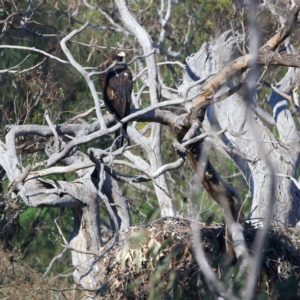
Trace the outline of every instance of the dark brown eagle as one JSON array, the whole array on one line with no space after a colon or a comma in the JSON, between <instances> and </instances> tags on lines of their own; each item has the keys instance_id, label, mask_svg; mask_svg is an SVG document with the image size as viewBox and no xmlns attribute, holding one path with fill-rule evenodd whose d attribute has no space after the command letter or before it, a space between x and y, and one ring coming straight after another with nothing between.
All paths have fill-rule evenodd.
<instances>
[{"instance_id":1,"label":"dark brown eagle","mask_svg":"<svg viewBox=\"0 0 300 300\"><path fill-rule=\"evenodd\" d=\"M116 120L119 121L130 113L131 94L133 86L132 79L132 75L129 69L126 64L122 65L118 64L113 67L107 73L99 75L99 79L103 94L104 102L107 110L114 115ZM123 58L125 57L125 53L121 51L116 50L111 52L108 56L108 60L104 62L101 66L101 71L105 70L111 65L115 62L122 62ZM124 123L122 127L115 132L115 138L121 135L127 135L126 128L127 130L127 123ZM116 143L116 148L122 147L124 138L120 138Z\"/></svg>"}]
</instances>

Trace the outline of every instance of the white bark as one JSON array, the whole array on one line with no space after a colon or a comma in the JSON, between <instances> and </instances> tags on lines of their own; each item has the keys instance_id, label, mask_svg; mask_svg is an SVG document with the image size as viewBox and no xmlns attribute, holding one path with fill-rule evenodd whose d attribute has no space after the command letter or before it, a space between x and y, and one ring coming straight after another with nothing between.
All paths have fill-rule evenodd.
<instances>
[{"instance_id":1,"label":"white bark","mask_svg":"<svg viewBox=\"0 0 300 300\"><path fill-rule=\"evenodd\" d=\"M91 270L91 266L97 259L97 255L101 255L102 247L100 226L99 203L99 198L97 188L97 182L93 182L93 174L95 166L86 155L78 151L72 155L60 161L63 164L68 167L54 167L44 173L55 172L56 169L59 173L61 168L67 168L71 166L71 170L76 172L78 179L72 182L48 180L43 180L36 176L44 172L39 172L28 175L29 167L23 168L20 158L16 150L16 138L24 136L33 135L48 136L53 135L53 130L48 126L26 125L24 126L13 126L6 137L6 146L1 141L0 150L0 163L10 180L9 191L14 197L18 192L28 206L37 207L58 207L71 208L74 216L74 227L68 243L67 248L71 249L72 257L72 262L75 269L73 274L75 282L86 288L97 288L98 276L101 276L102 271L97 269L97 263ZM123 196L116 182L107 173L104 190L112 205L118 220L118 226L122 229L127 229L130 225L129 213L126 200ZM96 130L100 126L81 124L67 124L60 127L66 133L77 133L81 131L92 132ZM54 144L53 151L57 150ZM61 147L65 147L64 142ZM59 130L60 135L63 133Z\"/></svg>"},{"instance_id":2,"label":"white bark","mask_svg":"<svg viewBox=\"0 0 300 300\"><path fill-rule=\"evenodd\" d=\"M128 30L132 32L137 38L143 49L144 55L147 55L153 52L152 40L143 27L140 25L129 11L125 0L116 0L116 3L123 21ZM157 123L152 125L151 130L151 143L146 146L147 152L151 167L151 173L153 173L163 165L161 150L161 133L162 125ZM157 103L161 100L161 86L158 77L158 73L155 55L150 55L145 58L148 72L148 78L147 82L150 93L151 104L153 105ZM164 174L155 179L161 188L154 184L154 186L161 210L161 216L174 216L174 210L170 193L165 176ZM137 142L134 136L129 136L136 142Z\"/></svg>"},{"instance_id":3,"label":"white bark","mask_svg":"<svg viewBox=\"0 0 300 300\"><path fill-rule=\"evenodd\" d=\"M273 105L273 110L276 127L281 139L276 139L274 135L255 114L246 102L245 94L241 91L223 101L208 107L203 127L206 131L228 129L220 138L211 140L217 148L237 165L243 174L248 184L252 194L252 202L250 218L259 220L263 219L268 209L267 202L271 178L264 158L265 154L277 174L281 173L294 177L297 168L299 155L299 138L297 130L288 106L286 100L279 100L278 94L273 93L270 99ZM194 55L187 59L187 71L184 77L184 86L179 88L179 93L192 82L218 72L225 63L232 59L231 55L236 45L233 38L228 31L217 40L206 44ZM295 225L299 217L299 191L289 178L276 177L273 220L279 223ZM291 70L279 85L283 91L288 90L293 74ZM188 97L198 94L199 86L195 86L189 92ZM222 88L216 97L227 89ZM228 87L232 86L232 82L228 82ZM253 99L253 106L256 101Z\"/></svg>"}]
</instances>

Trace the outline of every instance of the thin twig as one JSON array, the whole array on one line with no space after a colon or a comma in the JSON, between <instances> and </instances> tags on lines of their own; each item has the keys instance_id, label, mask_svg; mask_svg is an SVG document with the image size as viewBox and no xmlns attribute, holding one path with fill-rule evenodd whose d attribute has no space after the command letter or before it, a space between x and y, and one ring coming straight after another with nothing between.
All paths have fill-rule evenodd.
<instances>
[{"instance_id":1,"label":"thin twig","mask_svg":"<svg viewBox=\"0 0 300 300\"><path fill-rule=\"evenodd\" d=\"M8 45L0 45L0 49L13 49L24 50L31 51L43 54L44 55L51 58L52 59L54 59L64 64L70 64L70 62L63 60L44 51L39 49L37 49L33 47L18 46Z\"/></svg>"},{"instance_id":2,"label":"thin twig","mask_svg":"<svg viewBox=\"0 0 300 300\"><path fill-rule=\"evenodd\" d=\"M59 152L60 150L60 143L61 145L59 138L59 137L56 130L53 125L49 117L48 110L46 110L44 114L44 116L53 134L55 138L55 148L56 152Z\"/></svg>"},{"instance_id":3,"label":"thin twig","mask_svg":"<svg viewBox=\"0 0 300 300\"><path fill-rule=\"evenodd\" d=\"M68 243L63 234L58 224L57 223L56 219L54 219L54 223L55 223L60 234L63 239L65 244L69 244Z\"/></svg>"},{"instance_id":4,"label":"thin twig","mask_svg":"<svg viewBox=\"0 0 300 300\"><path fill-rule=\"evenodd\" d=\"M57 259L60 259L67 250L67 248L64 248L62 252L55 256L53 258L46 269L46 270L43 275L43 277L44 277L48 274L52 267L54 263Z\"/></svg>"},{"instance_id":5,"label":"thin twig","mask_svg":"<svg viewBox=\"0 0 300 300\"><path fill-rule=\"evenodd\" d=\"M67 41L69 40L76 35L80 33L87 27L88 23L88 22L78 29L74 30L61 40L61 44L60 42L61 47L65 54L68 58L71 64L85 79L89 87L94 100L95 107L97 116L99 123L101 126L101 132L102 130L105 135L107 132L107 130L105 122L103 117L101 113L101 110L99 101L96 89L95 88L93 81L90 79L91 73L87 73L83 68L74 58L69 50L66 45Z\"/></svg>"}]
</instances>

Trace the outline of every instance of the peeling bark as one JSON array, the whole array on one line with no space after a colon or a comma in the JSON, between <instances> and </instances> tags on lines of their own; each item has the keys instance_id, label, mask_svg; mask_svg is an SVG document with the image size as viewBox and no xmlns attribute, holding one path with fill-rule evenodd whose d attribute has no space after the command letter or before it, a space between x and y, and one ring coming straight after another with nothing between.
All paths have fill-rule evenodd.
<instances>
[{"instance_id":1,"label":"peeling bark","mask_svg":"<svg viewBox=\"0 0 300 300\"><path fill-rule=\"evenodd\" d=\"M224 101L208 107L203 127L207 131L217 131L226 128L227 132L221 135L215 146L236 164L243 173L252 193L252 209L249 217L254 220L263 220L267 209L268 187L270 183L270 175L262 154L267 154L269 161L275 169L274 172L294 176L297 169L299 156L298 146L299 142L298 132L287 104L283 97L273 92L270 101L273 108L275 122L281 137L279 142L273 134L251 110L245 101L247 91L244 87L244 92L236 93ZM188 63L189 68L184 78L184 85L187 86L197 78L205 78L210 75L206 71L209 65L212 74L217 73L219 69L224 70L223 65L214 63L219 59L226 39L226 47L232 46L231 52L227 48L224 54L233 52L234 46L233 39L227 41L224 33L218 40L201 48L196 54L189 58ZM273 218L274 222L285 224L295 225L299 217L299 192L290 179L278 177L276 184ZM291 81L291 74L288 74L283 82L278 84L283 90L288 91ZM223 88L218 93L223 93L234 84L229 80L233 76L229 76ZM189 92L195 95L205 88L196 86ZM193 106L200 104L203 99L196 96ZM197 68L198 65L208 66L201 69ZM213 51L219 54L216 58ZM194 74L192 79L189 74ZM209 57L204 53L210 53ZM211 89L207 93L213 93ZM208 97L204 93L202 97ZM213 82L220 82L216 80L213 79ZM255 102L255 98L250 101Z\"/></svg>"}]
</instances>

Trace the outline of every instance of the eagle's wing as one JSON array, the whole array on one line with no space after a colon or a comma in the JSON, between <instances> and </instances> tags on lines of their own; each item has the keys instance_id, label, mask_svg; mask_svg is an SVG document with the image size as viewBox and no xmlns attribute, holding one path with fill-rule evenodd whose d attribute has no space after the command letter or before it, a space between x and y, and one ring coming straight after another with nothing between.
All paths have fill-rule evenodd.
<instances>
[{"instance_id":1,"label":"eagle's wing","mask_svg":"<svg viewBox=\"0 0 300 300\"><path fill-rule=\"evenodd\" d=\"M116 112L112 102L111 101L111 97L115 98L116 97L109 86L109 82L111 77L110 72L109 73L105 73L100 75L99 78L100 85L103 93L103 97L106 108L109 112L115 115L116 115ZM101 71L103 71L107 69L111 64L111 62L109 61L105 61L101 66Z\"/></svg>"},{"instance_id":2,"label":"eagle's wing","mask_svg":"<svg viewBox=\"0 0 300 300\"><path fill-rule=\"evenodd\" d=\"M132 79L132 75L129 69L126 65L117 65L112 68L109 73L100 75L99 79L101 87L103 92L103 96L106 108L109 111L114 115L117 120L120 120L126 116L130 114L131 95L133 84ZM127 123L124 123L122 127L115 132L115 138L123 135L127 135ZM117 140L116 145L116 149L120 148L123 144L124 139L123 137ZM101 70L103 71L108 68L111 63L108 61L102 65Z\"/></svg>"},{"instance_id":3,"label":"eagle's wing","mask_svg":"<svg viewBox=\"0 0 300 300\"><path fill-rule=\"evenodd\" d=\"M103 92L104 93L106 89L106 85L107 85L106 83L107 73L103 74L102 73L99 77L99 80L101 88ZM106 70L109 66L111 64L107 61L105 62L101 65L101 71L102 71Z\"/></svg>"},{"instance_id":4,"label":"eagle's wing","mask_svg":"<svg viewBox=\"0 0 300 300\"><path fill-rule=\"evenodd\" d=\"M129 114L130 110L131 95L133 83L132 82L132 75L129 69L125 66L115 66L112 71L107 74L106 82L107 86L106 93L108 99L103 99L108 101L107 106L110 111L115 114L117 118L121 119Z\"/></svg>"}]
</instances>

